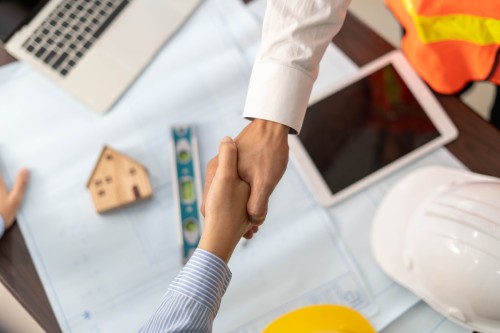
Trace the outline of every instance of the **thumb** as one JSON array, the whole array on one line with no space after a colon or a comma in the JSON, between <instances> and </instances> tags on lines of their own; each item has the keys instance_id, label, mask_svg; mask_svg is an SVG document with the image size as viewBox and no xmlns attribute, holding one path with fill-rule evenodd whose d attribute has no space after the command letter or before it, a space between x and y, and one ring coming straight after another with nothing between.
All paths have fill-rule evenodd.
<instances>
[{"instance_id":1,"label":"thumb","mask_svg":"<svg viewBox=\"0 0 500 333\"><path fill-rule=\"evenodd\" d=\"M28 182L29 174L28 170L24 169L22 169L18 174L15 181L13 188L9 195L9 200L12 202L14 206L14 210L17 211L22 201L25 192L26 186Z\"/></svg>"},{"instance_id":2,"label":"thumb","mask_svg":"<svg viewBox=\"0 0 500 333\"><path fill-rule=\"evenodd\" d=\"M239 177L237 167L237 150L236 145L230 137L227 136L223 138L219 147L218 164L216 173L220 173L224 174L228 176L235 176Z\"/></svg>"},{"instance_id":3,"label":"thumb","mask_svg":"<svg viewBox=\"0 0 500 333\"><path fill-rule=\"evenodd\" d=\"M265 219L267 214L268 204L268 199L270 194L268 195L258 187L251 186L251 190L249 199L247 205L247 211L250 217L250 222L259 225L263 223Z\"/></svg>"}]
</instances>

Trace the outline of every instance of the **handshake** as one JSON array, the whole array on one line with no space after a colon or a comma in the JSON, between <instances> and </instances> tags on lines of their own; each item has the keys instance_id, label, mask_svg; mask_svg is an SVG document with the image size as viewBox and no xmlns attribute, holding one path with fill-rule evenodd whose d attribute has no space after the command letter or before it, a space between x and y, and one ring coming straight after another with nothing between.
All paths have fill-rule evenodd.
<instances>
[{"instance_id":1,"label":"handshake","mask_svg":"<svg viewBox=\"0 0 500 333\"><path fill-rule=\"evenodd\" d=\"M199 247L216 255L227 263L234 249L242 237L249 239L258 231L260 225L264 222L267 212L268 199L284 173L288 160L288 127L271 121L256 119L246 126L234 141L226 136L222 141L219 148L219 154L209 162L206 174L206 180L201 210L205 218L204 232L199 243ZM9 192L0 175L0 238L4 230L11 227L21 203L28 180L28 170L22 170L17 176L13 189Z\"/></svg>"},{"instance_id":2,"label":"handshake","mask_svg":"<svg viewBox=\"0 0 500 333\"><path fill-rule=\"evenodd\" d=\"M205 218L204 230L198 247L214 254L227 263L234 249L242 237L249 239L258 231L259 227L265 220L269 198L285 171L288 160L288 127L277 123L264 120L256 119L243 130L234 141L229 137L223 138L220 144L218 155L208 163L201 211Z\"/></svg>"}]
</instances>

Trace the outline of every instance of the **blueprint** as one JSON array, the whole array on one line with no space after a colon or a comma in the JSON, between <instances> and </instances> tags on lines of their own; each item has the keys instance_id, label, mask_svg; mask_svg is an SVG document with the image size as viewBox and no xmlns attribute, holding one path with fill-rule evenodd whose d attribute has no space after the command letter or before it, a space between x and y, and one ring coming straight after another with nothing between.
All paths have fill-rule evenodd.
<instances>
[{"instance_id":1,"label":"blueprint","mask_svg":"<svg viewBox=\"0 0 500 333\"><path fill-rule=\"evenodd\" d=\"M248 122L241 117L252 63L260 38L260 22L238 0L206 0L193 16L110 112L102 115L93 112L26 65L16 63L0 68L0 171L10 184L21 166L31 169L30 183L18 221L34 263L63 332L136 332L153 312L171 280L182 267L177 232L170 166L169 129L171 125L190 123L197 127L202 173L209 159L216 154L219 141L225 135L235 136ZM256 237L247 243L238 245L230 264L233 276L214 326L214 332L258 332L277 316L300 306L317 303L340 303L354 307L368 317L377 329L401 329L419 315L446 333L450 323L420 304L415 296L389 279L375 264L370 249L370 224L378 203L387 189L404 174L423 165L436 164L463 167L445 149L441 149L329 210L325 210L316 203L291 162L271 199L268 219ZM96 214L85 185L104 143L145 165L149 172L154 193L153 199L104 215ZM356 66L335 47L330 46L321 64L320 74L313 90L315 94L357 70ZM413 314L407 319L387 326L400 316L407 318L407 314Z\"/></svg>"},{"instance_id":2,"label":"blueprint","mask_svg":"<svg viewBox=\"0 0 500 333\"><path fill-rule=\"evenodd\" d=\"M215 322L214 332L232 331L250 333L259 333L274 319L283 314L299 307L311 304L328 303L346 304L361 311L367 317L375 315L377 310L373 305L363 283L359 281L359 276L327 214L309 194L296 170L290 164L285 176L271 198L267 220L253 239L237 248L231 260L232 280L221 305L220 314Z\"/></svg>"},{"instance_id":3,"label":"blueprint","mask_svg":"<svg viewBox=\"0 0 500 333\"><path fill-rule=\"evenodd\" d=\"M26 167L31 171L30 182L18 220L22 233L59 324L64 332L136 332L153 312L170 282L181 268L181 256L178 242L170 166L169 129L173 124L193 123L197 128L202 169L216 152L219 141L225 135L236 135L248 122L241 117L253 58L260 38L260 25L237 0L207 0L109 113L98 115L21 62L0 69L0 170L10 184L19 168ZM230 265L234 275L215 324L216 332L243 331L258 331L275 317L294 307L319 301L341 303L357 308L369 317L377 312L361 275L331 223L329 216L307 193L298 175L291 166L272 199L269 220L252 242L237 249ZM144 164L149 172L154 195L150 200L103 215L96 214L85 185L102 148L105 144Z\"/></svg>"}]
</instances>

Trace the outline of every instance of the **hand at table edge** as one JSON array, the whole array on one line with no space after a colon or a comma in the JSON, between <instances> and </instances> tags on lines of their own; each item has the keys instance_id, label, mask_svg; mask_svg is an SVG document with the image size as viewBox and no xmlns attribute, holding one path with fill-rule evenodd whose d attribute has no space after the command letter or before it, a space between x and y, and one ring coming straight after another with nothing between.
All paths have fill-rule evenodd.
<instances>
[{"instance_id":1,"label":"hand at table edge","mask_svg":"<svg viewBox=\"0 0 500 333\"><path fill-rule=\"evenodd\" d=\"M11 191L8 190L6 185L2 176L0 174L0 214L3 220L5 230L9 229L13 224L18 211L21 205L29 178L29 171L26 169L21 169L17 175L12 189Z\"/></svg>"}]
</instances>

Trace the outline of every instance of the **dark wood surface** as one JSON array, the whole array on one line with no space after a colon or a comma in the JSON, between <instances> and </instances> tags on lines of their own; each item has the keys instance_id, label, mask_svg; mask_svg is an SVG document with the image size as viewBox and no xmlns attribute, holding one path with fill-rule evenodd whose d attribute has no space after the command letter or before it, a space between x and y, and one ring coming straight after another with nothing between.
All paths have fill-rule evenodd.
<instances>
[{"instance_id":1,"label":"dark wood surface","mask_svg":"<svg viewBox=\"0 0 500 333\"><path fill-rule=\"evenodd\" d=\"M16 225L6 233L0 243L0 280L13 294L42 327L48 332L61 332L58 324L52 311L19 229ZM500 132L480 117L457 98L452 96L445 96L437 95L438 99L459 129L459 138L446 146L450 151L472 170L484 174L500 177ZM392 50L394 48L350 13L340 33L335 37L334 42L339 47L357 64L361 66L382 55ZM15 60L0 48L0 66Z\"/></svg>"},{"instance_id":2,"label":"dark wood surface","mask_svg":"<svg viewBox=\"0 0 500 333\"><path fill-rule=\"evenodd\" d=\"M15 61L15 59L7 53L4 49L0 48L0 66L3 65L7 64L11 62Z\"/></svg>"},{"instance_id":3,"label":"dark wood surface","mask_svg":"<svg viewBox=\"0 0 500 333\"><path fill-rule=\"evenodd\" d=\"M47 332L60 332L59 327L32 261L18 226L15 224L10 230L6 232L0 242L0 280L13 295Z\"/></svg>"}]
</instances>

